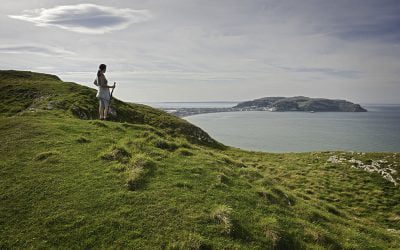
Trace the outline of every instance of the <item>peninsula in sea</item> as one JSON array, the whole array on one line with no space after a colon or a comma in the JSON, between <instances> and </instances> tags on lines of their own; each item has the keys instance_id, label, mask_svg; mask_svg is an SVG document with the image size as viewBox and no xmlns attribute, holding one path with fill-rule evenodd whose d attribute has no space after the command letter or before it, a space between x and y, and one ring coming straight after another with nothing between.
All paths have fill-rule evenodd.
<instances>
[{"instance_id":1,"label":"peninsula in sea","mask_svg":"<svg viewBox=\"0 0 400 250\"><path fill-rule=\"evenodd\" d=\"M296 96L294 97L265 97L248 101L241 102L232 107L208 108L170 108L166 107L161 109L177 116L182 117L206 113L227 112L250 111L259 111L282 112L290 111L313 112L367 112L367 110L360 105L345 100L337 99L313 98L301 96Z\"/></svg>"}]
</instances>

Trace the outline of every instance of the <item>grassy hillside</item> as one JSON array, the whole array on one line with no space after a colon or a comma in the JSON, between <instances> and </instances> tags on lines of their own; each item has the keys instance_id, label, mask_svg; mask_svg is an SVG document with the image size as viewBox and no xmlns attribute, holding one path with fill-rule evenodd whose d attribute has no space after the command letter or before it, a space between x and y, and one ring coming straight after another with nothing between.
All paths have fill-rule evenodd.
<instances>
[{"instance_id":1,"label":"grassy hillside","mask_svg":"<svg viewBox=\"0 0 400 250\"><path fill-rule=\"evenodd\" d=\"M400 153L319 152L295 154L275 154L245 151L224 146L210 138L205 132L183 120L143 105L130 105L119 101L115 103L118 115L113 121L95 121L97 105L93 90L76 84L63 82L54 76L28 72L0 71L1 104L0 109L0 248L121 248L144 249L346 249L400 249L400 188L393 183L400 183Z\"/></svg>"},{"instance_id":2,"label":"grassy hillside","mask_svg":"<svg viewBox=\"0 0 400 250\"><path fill-rule=\"evenodd\" d=\"M35 112L39 110L62 110L63 114L72 116L83 119L94 119L98 118L98 101L96 97L96 90L74 83L61 81L57 76L45 74L23 71L0 71L0 97L2 101L0 104L0 113L7 116L30 112ZM174 136L179 135L184 135L189 141L218 148L224 146L212 139L208 134L184 120L175 117L164 112L145 105L124 103L114 98L113 105L117 112L117 117L111 117L114 121L147 124L155 127L164 129L167 133Z\"/></svg>"}]
</instances>

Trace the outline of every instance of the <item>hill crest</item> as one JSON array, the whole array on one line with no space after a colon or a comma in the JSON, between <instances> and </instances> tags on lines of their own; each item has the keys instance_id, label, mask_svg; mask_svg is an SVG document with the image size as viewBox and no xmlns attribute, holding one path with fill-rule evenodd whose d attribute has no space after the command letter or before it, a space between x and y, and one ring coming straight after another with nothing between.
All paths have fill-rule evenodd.
<instances>
[{"instance_id":1,"label":"hill crest","mask_svg":"<svg viewBox=\"0 0 400 250\"><path fill-rule=\"evenodd\" d=\"M98 115L98 101L96 97L96 90L73 82L65 82L55 75L27 71L5 70L0 70L0 97L3 101L0 105L0 113L10 116L25 112L33 112L36 110L47 111L56 110L65 112L66 115L71 115L81 119L97 119ZM225 148L225 146L211 138L205 131L182 119L178 118L163 111L141 104L126 103L113 97L112 106L118 115L110 118L114 121L142 124L146 124L163 129L170 134L174 136L184 135L191 142L217 148Z\"/></svg>"}]
</instances>

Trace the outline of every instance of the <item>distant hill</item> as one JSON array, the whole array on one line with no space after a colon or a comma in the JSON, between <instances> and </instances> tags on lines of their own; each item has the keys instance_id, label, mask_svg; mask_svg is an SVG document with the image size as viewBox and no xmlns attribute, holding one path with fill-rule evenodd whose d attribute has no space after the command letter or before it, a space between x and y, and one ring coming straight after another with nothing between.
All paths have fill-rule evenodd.
<instances>
[{"instance_id":1,"label":"distant hill","mask_svg":"<svg viewBox=\"0 0 400 250\"><path fill-rule=\"evenodd\" d=\"M304 111L327 112L366 112L367 110L362 107L358 104L353 103L345 100L338 100L319 98L313 98L301 96L294 97L266 97L257 99L250 101L242 102L232 108L248 108L252 109L257 108L262 108L269 109L272 111Z\"/></svg>"}]
</instances>

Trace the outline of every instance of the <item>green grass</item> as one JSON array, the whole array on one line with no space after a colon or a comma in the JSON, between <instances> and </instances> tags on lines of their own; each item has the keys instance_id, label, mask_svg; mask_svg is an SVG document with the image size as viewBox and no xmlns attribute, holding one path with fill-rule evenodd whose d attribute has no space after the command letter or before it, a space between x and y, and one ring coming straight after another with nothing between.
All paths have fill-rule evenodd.
<instances>
[{"instance_id":1,"label":"green grass","mask_svg":"<svg viewBox=\"0 0 400 250\"><path fill-rule=\"evenodd\" d=\"M116 104L117 114L132 114L132 117L117 117L112 121L91 120L89 115L96 106L93 90L74 84L61 82L54 76L18 71L0 71L1 98L0 133L0 248L121 248L144 249L375 249L400 249L400 189L377 173L371 173L352 167L351 157L370 165L373 161L384 160L383 166L400 171L400 153L378 153L324 152L280 154L252 152L226 147L215 141L198 128L180 119L143 105ZM77 116L70 107L80 107L76 102L87 106L85 116ZM338 163L331 163L327 160L334 155L344 159ZM393 173L394 178L399 178L398 173ZM56 102L64 102L58 108ZM53 106L49 110L49 101Z\"/></svg>"}]
</instances>

